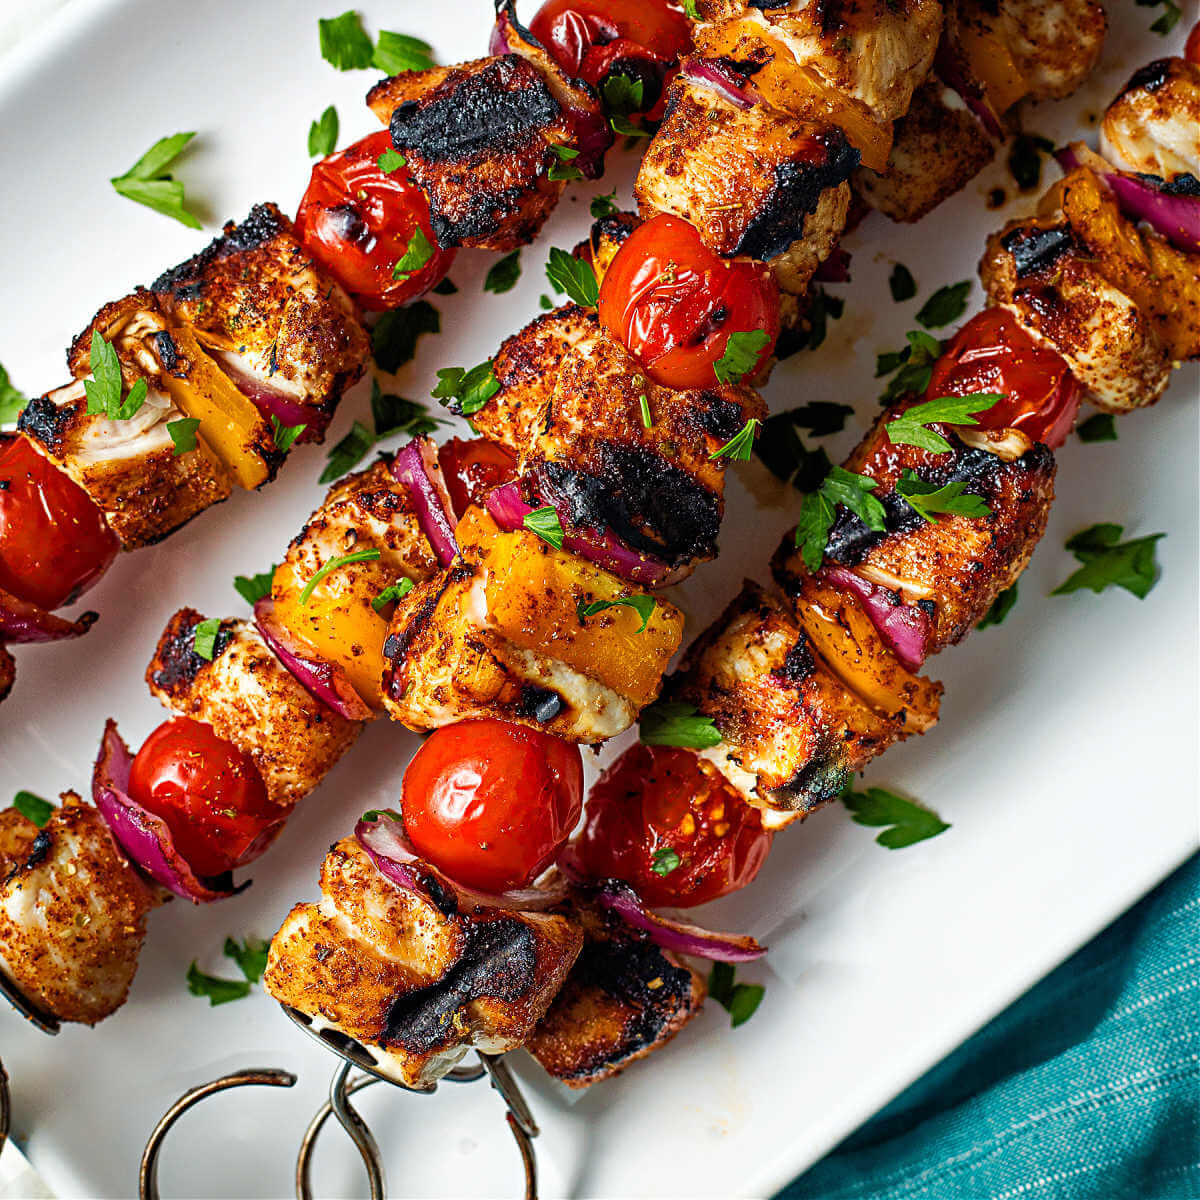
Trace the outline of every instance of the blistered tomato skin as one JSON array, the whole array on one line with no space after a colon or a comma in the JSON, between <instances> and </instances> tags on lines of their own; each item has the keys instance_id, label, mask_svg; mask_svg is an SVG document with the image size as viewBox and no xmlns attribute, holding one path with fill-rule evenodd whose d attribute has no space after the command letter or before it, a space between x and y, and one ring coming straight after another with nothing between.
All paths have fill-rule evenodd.
<instances>
[{"instance_id":1,"label":"blistered tomato skin","mask_svg":"<svg viewBox=\"0 0 1200 1200\"><path fill-rule=\"evenodd\" d=\"M586 823L575 845L580 867L594 878L618 878L633 886L645 903L654 906L690 907L724 896L752 882L768 855L773 835L762 828L760 815L716 775L703 769L694 753L679 749L638 745L623 754L595 783L588 798Z\"/></svg>"},{"instance_id":2,"label":"blistered tomato skin","mask_svg":"<svg viewBox=\"0 0 1200 1200\"><path fill-rule=\"evenodd\" d=\"M119 543L99 509L77 484L44 457L22 436L0 439L0 588L50 611L78 597L104 574L119 550Z\"/></svg>"},{"instance_id":3,"label":"blistered tomato skin","mask_svg":"<svg viewBox=\"0 0 1200 1200\"><path fill-rule=\"evenodd\" d=\"M210 878L254 860L267 848L281 830L288 810L270 802L262 778L250 757L218 736L211 726L185 717L164 722L148 737L133 761L129 786L130 796L140 805L161 818L170 829L179 852L198 875Z\"/></svg>"},{"instance_id":4,"label":"blistered tomato skin","mask_svg":"<svg viewBox=\"0 0 1200 1200\"><path fill-rule=\"evenodd\" d=\"M295 222L305 249L366 308L383 311L413 300L440 282L451 267L456 251L438 248L431 224L427 198L402 165L387 173L377 164L381 155L393 149L389 133L384 129L316 163ZM409 271L397 268L419 231L432 251L427 261Z\"/></svg>"},{"instance_id":5,"label":"blistered tomato skin","mask_svg":"<svg viewBox=\"0 0 1200 1200\"><path fill-rule=\"evenodd\" d=\"M1185 44L1184 57L1187 61L1200 65L1200 21L1190 31Z\"/></svg>"},{"instance_id":6,"label":"blistered tomato skin","mask_svg":"<svg viewBox=\"0 0 1200 1200\"><path fill-rule=\"evenodd\" d=\"M457 883L494 894L528 885L552 863L582 812L582 763L578 748L537 730L486 717L440 728L428 737L408 767L403 780L402 811L407 834L416 851Z\"/></svg>"},{"instance_id":7,"label":"blistered tomato skin","mask_svg":"<svg viewBox=\"0 0 1200 1200\"><path fill-rule=\"evenodd\" d=\"M442 442L438 452L439 462L455 514L460 519L470 505L481 504L487 493L516 477L517 459L507 448L484 438L462 439L455 437Z\"/></svg>"},{"instance_id":8,"label":"blistered tomato skin","mask_svg":"<svg viewBox=\"0 0 1200 1200\"><path fill-rule=\"evenodd\" d=\"M680 218L661 214L638 227L626 240L605 273L599 296L599 317L605 329L622 343L656 383L676 389L711 388L719 382L714 365L725 355L732 334L762 331L768 338L746 376L751 378L772 356L780 327L780 293L768 268L752 261L722 259L705 246L694 226Z\"/></svg>"}]
</instances>

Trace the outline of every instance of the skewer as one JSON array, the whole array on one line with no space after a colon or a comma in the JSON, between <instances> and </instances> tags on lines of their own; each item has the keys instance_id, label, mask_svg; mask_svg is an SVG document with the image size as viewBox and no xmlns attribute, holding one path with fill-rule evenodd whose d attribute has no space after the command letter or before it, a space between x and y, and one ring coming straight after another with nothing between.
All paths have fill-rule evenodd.
<instances>
[{"instance_id":1,"label":"skewer","mask_svg":"<svg viewBox=\"0 0 1200 1200\"><path fill-rule=\"evenodd\" d=\"M0 971L0 993L20 1015L24 1017L43 1033L53 1036L60 1032L61 1026L57 1018L37 1006L26 997L4 971Z\"/></svg>"}]
</instances>

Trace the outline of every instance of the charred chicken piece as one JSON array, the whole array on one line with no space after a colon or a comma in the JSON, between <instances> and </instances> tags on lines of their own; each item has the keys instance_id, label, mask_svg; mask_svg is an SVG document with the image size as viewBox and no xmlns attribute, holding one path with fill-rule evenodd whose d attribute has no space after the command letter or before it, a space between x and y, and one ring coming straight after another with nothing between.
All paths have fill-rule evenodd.
<instances>
[{"instance_id":1,"label":"charred chicken piece","mask_svg":"<svg viewBox=\"0 0 1200 1200\"><path fill-rule=\"evenodd\" d=\"M571 917L584 931L583 947L559 993L526 1042L526 1048L548 1073L574 1089L616 1076L634 1062L664 1046L700 1011L706 991L703 979L695 969L625 924L615 913L579 904L572 906Z\"/></svg>"},{"instance_id":2,"label":"charred chicken piece","mask_svg":"<svg viewBox=\"0 0 1200 1200\"><path fill-rule=\"evenodd\" d=\"M1181 187L1189 187L1185 177L1200 181L1200 65L1180 58L1163 58L1147 64L1135 73L1106 111L1101 125L1100 152L1116 165L1130 171L1156 176L1170 183L1178 179Z\"/></svg>"},{"instance_id":3,"label":"charred chicken piece","mask_svg":"<svg viewBox=\"0 0 1200 1200\"><path fill-rule=\"evenodd\" d=\"M274 999L308 1017L314 1029L358 1042L374 1060L379 1071L407 1087L426 1088L448 1072L472 1048L499 1055L521 1044L544 1014L578 955L582 939L581 931L563 916L469 907L435 878L424 892L400 888L381 874L355 839L345 837L332 848L321 866L321 901L294 906L273 939L263 983Z\"/></svg>"},{"instance_id":4,"label":"charred chicken piece","mask_svg":"<svg viewBox=\"0 0 1200 1200\"><path fill-rule=\"evenodd\" d=\"M220 736L251 757L262 776L270 800L286 808L313 790L357 737L362 723L345 719L313 697L277 659L254 627L244 620L222 620L210 661L194 651L196 628L205 618L193 609L182 609L174 614L161 637L145 677L153 695L175 715L205 722Z\"/></svg>"},{"instance_id":5,"label":"charred chicken piece","mask_svg":"<svg viewBox=\"0 0 1200 1200\"><path fill-rule=\"evenodd\" d=\"M145 934L145 916L160 900L128 862L98 811L69 792L41 830L11 808L0 814L0 968L33 1003L59 1019L93 1025L119 1008L128 994Z\"/></svg>"}]
</instances>

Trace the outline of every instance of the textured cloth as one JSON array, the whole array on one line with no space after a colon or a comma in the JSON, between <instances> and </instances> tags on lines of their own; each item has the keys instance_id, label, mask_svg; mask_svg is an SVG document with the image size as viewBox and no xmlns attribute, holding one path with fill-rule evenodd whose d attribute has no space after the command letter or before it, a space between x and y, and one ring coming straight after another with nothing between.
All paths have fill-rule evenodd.
<instances>
[{"instance_id":1,"label":"textured cloth","mask_svg":"<svg viewBox=\"0 0 1200 1200\"><path fill-rule=\"evenodd\" d=\"M778 1200L1019 1200L1198 1200L1200 1194L1200 868L1197 855L1150 894L784 1191Z\"/></svg>"}]
</instances>

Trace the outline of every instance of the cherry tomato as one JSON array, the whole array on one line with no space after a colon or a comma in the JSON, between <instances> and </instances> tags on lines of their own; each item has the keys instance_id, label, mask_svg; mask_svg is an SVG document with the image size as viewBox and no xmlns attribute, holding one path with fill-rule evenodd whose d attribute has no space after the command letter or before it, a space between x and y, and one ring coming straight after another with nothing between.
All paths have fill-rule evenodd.
<instances>
[{"instance_id":1,"label":"cherry tomato","mask_svg":"<svg viewBox=\"0 0 1200 1200\"><path fill-rule=\"evenodd\" d=\"M7 439L0 437L0 588L50 611L74 599L99 579L111 564L120 546L101 512L84 490L43 456L22 435Z\"/></svg>"},{"instance_id":2,"label":"cherry tomato","mask_svg":"<svg viewBox=\"0 0 1200 1200\"><path fill-rule=\"evenodd\" d=\"M600 778L590 792L586 823L577 844L580 865L590 876L621 879L632 885L647 904L686 907L704 903L739 889L753 880L766 858L774 835L762 828L760 814L714 773L704 770L696 756L686 750L638 745L625 752Z\"/></svg>"},{"instance_id":3,"label":"cherry tomato","mask_svg":"<svg viewBox=\"0 0 1200 1200\"><path fill-rule=\"evenodd\" d=\"M547 0L533 17L528 29L548 50L569 77L582 78L602 92L605 79L620 74L643 83L642 103L635 111L656 116L673 68L692 45L691 26L679 7L662 0Z\"/></svg>"},{"instance_id":4,"label":"cherry tomato","mask_svg":"<svg viewBox=\"0 0 1200 1200\"><path fill-rule=\"evenodd\" d=\"M461 517L471 505L480 504L487 492L515 478L517 462L516 456L506 448L485 438L461 439L454 437L440 445L438 454L439 462L455 514Z\"/></svg>"},{"instance_id":5,"label":"cherry tomato","mask_svg":"<svg viewBox=\"0 0 1200 1200\"><path fill-rule=\"evenodd\" d=\"M582 764L578 748L540 731L492 718L469 720L436 730L424 743L407 768L402 788L402 809L407 835L418 852L456 881L492 893L527 886L552 862L577 822L582 810Z\"/></svg>"},{"instance_id":6,"label":"cherry tomato","mask_svg":"<svg viewBox=\"0 0 1200 1200\"><path fill-rule=\"evenodd\" d=\"M712 387L718 382L713 366L724 355L732 333L763 331L769 336L749 374L758 370L772 354L780 327L779 291L768 268L752 261L725 261L706 247L689 221L662 214L638 227L617 252L604 276L599 296L599 316L606 329L625 345L655 382L676 389Z\"/></svg>"},{"instance_id":7,"label":"cherry tomato","mask_svg":"<svg viewBox=\"0 0 1200 1200\"><path fill-rule=\"evenodd\" d=\"M956 334L950 345L934 365L926 397L959 396L975 393L1000 393L1006 397L975 417L981 428L990 429L1018 428L1032 439L1055 449L1062 445L1074 424L1083 392L1064 359L1052 349L1038 345L1007 310L995 306L977 315Z\"/></svg>"},{"instance_id":8,"label":"cherry tomato","mask_svg":"<svg viewBox=\"0 0 1200 1200\"><path fill-rule=\"evenodd\" d=\"M1193 63L1200 65L1200 21L1191 30L1185 43L1184 58Z\"/></svg>"},{"instance_id":9,"label":"cherry tomato","mask_svg":"<svg viewBox=\"0 0 1200 1200\"><path fill-rule=\"evenodd\" d=\"M199 876L215 876L257 858L277 836L289 811L270 801L260 774L250 757L222 738L207 724L187 718L176 718L163 723L149 736L133 760L128 793L139 804L165 821L182 856Z\"/></svg>"},{"instance_id":10,"label":"cherry tomato","mask_svg":"<svg viewBox=\"0 0 1200 1200\"><path fill-rule=\"evenodd\" d=\"M393 308L426 292L446 275L456 252L439 248L432 230L428 201L403 165L386 174L378 165L379 156L392 148L389 132L383 130L317 162L299 208L296 224L305 248L366 308L376 310ZM397 278L395 272L419 230L432 253L426 262Z\"/></svg>"}]
</instances>

